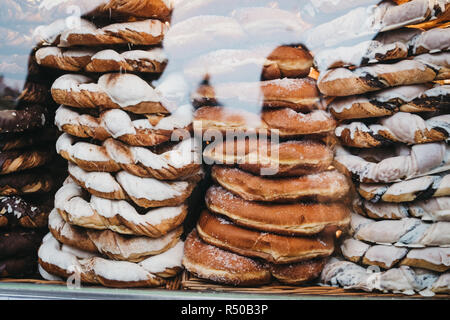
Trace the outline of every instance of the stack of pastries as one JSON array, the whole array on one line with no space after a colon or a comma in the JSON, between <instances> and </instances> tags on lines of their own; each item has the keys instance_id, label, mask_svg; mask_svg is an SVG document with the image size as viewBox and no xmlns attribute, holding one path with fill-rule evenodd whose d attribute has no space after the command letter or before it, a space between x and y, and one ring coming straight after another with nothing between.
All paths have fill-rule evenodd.
<instances>
[{"instance_id":1,"label":"stack of pastries","mask_svg":"<svg viewBox=\"0 0 450 320\"><path fill-rule=\"evenodd\" d=\"M161 285L178 274L182 269L181 260L183 252L183 225L190 209L189 201L203 173L192 137L192 110L190 105L182 105L178 99L176 81L169 77L159 78L168 62L161 43L169 27L168 21L172 8L169 1L144 0L112 1L67 1L54 7L51 1L43 2L42 8L64 12L65 6L76 4L83 9L83 16L71 26L67 25L67 19L58 20L37 30L46 46L38 50L35 55L37 62L42 66L63 70L64 74L53 82L51 89L52 98L59 106L55 114L55 123L62 133L55 144L58 154L67 161L69 175L55 196L54 207L49 216L50 233L46 235L38 253L41 274L45 279L67 278L74 273L79 276L81 282L114 287L148 287Z\"/></svg>"},{"instance_id":2,"label":"stack of pastries","mask_svg":"<svg viewBox=\"0 0 450 320\"><path fill-rule=\"evenodd\" d=\"M397 5L386 1L370 9L362 7L354 9L343 16L316 28L310 36L316 38L324 30L339 26L343 31L333 40L315 48L315 65L319 71L318 89L331 100L328 109L339 122L335 131L341 145L336 151L335 162L337 167L353 178L357 195L352 206L350 235L339 246L344 259L331 259L321 276L322 282L348 288L375 291L431 294L450 291L450 223L449 208L450 150L447 144L450 132L450 86L444 82L450 78L450 29L439 17L449 15L450 5L449 1L429 1L416 0ZM358 13L365 12L364 25L356 32L348 32L360 17ZM380 272L371 274L367 269Z\"/></svg>"},{"instance_id":3,"label":"stack of pastries","mask_svg":"<svg viewBox=\"0 0 450 320\"><path fill-rule=\"evenodd\" d=\"M297 284L308 282L320 276L326 258L334 252L335 235L338 229L345 229L349 223L350 211L342 202L349 190L349 182L345 176L332 168L333 154L329 136L335 129L335 121L330 114L323 110L315 80L309 76L313 59L308 50L296 42L306 27L295 13L279 8L244 6L245 0L242 5L219 6L216 14L189 15L189 6L175 7L174 17L183 17L173 22L164 42L168 55L176 60L183 72L183 76L191 86L191 102L196 108L194 116L194 132L207 143L203 151L203 161L210 166L213 184L205 194L206 209L200 215L196 227L188 236L185 242L183 264L187 270L198 277L219 283L243 286L266 284L276 279L284 283Z\"/></svg>"}]
</instances>

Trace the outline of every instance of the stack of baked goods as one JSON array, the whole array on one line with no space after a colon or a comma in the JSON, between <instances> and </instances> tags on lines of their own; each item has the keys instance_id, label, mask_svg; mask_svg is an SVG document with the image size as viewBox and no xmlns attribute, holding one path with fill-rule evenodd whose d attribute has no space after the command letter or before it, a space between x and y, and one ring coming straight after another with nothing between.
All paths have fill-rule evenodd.
<instances>
[{"instance_id":1,"label":"stack of baked goods","mask_svg":"<svg viewBox=\"0 0 450 320\"><path fill-rule=\"evenodd\" d=\"M330 114L323 110L315 80L308 76L313 60L308 50L295 42L303 34L304 24L293 12L271 7L241 7L235 3L226 10L226 5L218 6L221 15L204 14L174 21L164 43L169 55L183 68L184 76L191 85L191 102L197 108L194 115L194 132L204 140L211 142L203 150L204 163L209 164L214 183L206 192L205 200L207 208L201 213L195 229L189 234L185 242L183 264L189 272L200 278L223 284L250 286L270 283L276 279L282 283L298 284L310 281L318 277L328 256L334 252L335 232L348 226L350 210L342 202L349 190L349 183L345 176L332 168L333 152L327 136L335 130L335 121ZM180 16L175 6L174 17ZM189 6L180 6L188 12Z\"/></svg>"},{"instance_id":2,"label":"stack of baked goods","mask_svg":"<svg viewBox=\"0 0 450 320\"><path fill-rule=\"evenodd\" d=\"M450 242L449 189L447 185L450 171L450 150L447 144L450 132L450 88L444 81L450 78L450 29L441 18L450 13L450 3L446 1L426 1L414 0L400 5L384 2L374 8L369 14L374 25L361 25L357 32L341 32L337 42L327 43L330 47L315 48L315 66L319 69L318 89L329 98L329 110L339 122L335 132L341 146L336 150L335 165L354 179L357 196L353 204L350 236L341 242L340 251L347 261L331 260L322 274L322 282L348 288L375 291L431 294L450 291ZM318 27L310 34L318 36L339 21L341 30L351 31L357 21L348 18L354 11L369 12L361 7L333 21ZM372 275L366 268L379 271ZM373 37L373 31L379 32Z\"/></svg>"},{"instance_id":3,"label":"stack of baked goods","mask_svg":"<svg viewBox=\"0 0 450 320\"><path fill-rule=\"evenodd\" d=\"M171 79L169 89L166 80L157 82L168 61L160 45L168 28L167 20L172 9L169 1L112 1L105 1L81 2L87 8L77 27L58 26L58 22L39 29L38 33L47 45L36 52L36 59L40 65L67 72L53 82L51 93L54 101L60 105L55 114L55 124L63 132L56 142L56 150L68 163L69 177L55 195L54 207L49 216L49 233L44 239L38 253L41 274L45 279L66 278L73 274L86 283L115 287L158 286L177 275L182 269L181 260L183 252L183 224L191 208L189 201L203 173L191 134L192 128L192 106L181 104L176 98L178 87L174 87ZM62 6L54 7L49 0L44 8L64 11Z\"/></svg>"}]
</instances>

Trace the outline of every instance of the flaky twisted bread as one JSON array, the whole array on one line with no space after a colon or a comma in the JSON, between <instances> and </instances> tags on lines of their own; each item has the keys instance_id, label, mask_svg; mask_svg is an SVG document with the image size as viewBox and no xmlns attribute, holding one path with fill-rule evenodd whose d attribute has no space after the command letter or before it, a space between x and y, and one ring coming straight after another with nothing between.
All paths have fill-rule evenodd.
<instances>
[{"instance_id":1,"label":"flaky twisted bread","mask_svg":"<svg viewBox=\"0 0 450 320\"><path fill-rule=\"evenodd\" d=\"M159 238L151 238L144 236L136 236L130 237L119 234L109 230L102 231L90 229L80 228L72 226L62 219L56 209L53 209L49 216L48 221L49 229L55 239L61 243L87 252L101 255L113 260L136 262L142 261L149 257L163 253L176 245L180 241L180 237L183 231L182 227L178 228Z\"/></svg>"},{"instance_id":2,"label":"flaky twisted bread","mask_svg":"<svg viewBox=\"0 0 450 320\"><path fill-rule=\"evenodd\" d=\"M53 201L53 197L51 194L49 197L45 197L36 203L33 201L27 200L17 196L0 196L0 227L4 227L8 228L17 226L27 228L46 228L48 224L48 217Z\"/></svg>"},{"instance_id":3,"label":"flaky twisted bread","mask_svg":"<svg viewBox=\"0 0 450 320\"><path fill-rule=\"evenodd\" d=\"M29 150L25 151L19 150L13 150L5 151L0 153L0 175L2 175L25 170L38 167L50 162L54 155L51 151L41 148L42 149Z\"/></svg>"},{"instance_id":4,"label":"flaky twisted bread","mask_svg":"<svg viewBox=\"0 0 450 320\"><path fill-rule=\"evenodd\" d=\"M58 139L56 145L57 152L65 159L74 163L85 171L108 172L115 172L124 170L134 175L141 177L153 178L161 180L175 180L192 175L200 170L201 162L199 158L201 155L193 139L188 139L170 147L161 153L157 153L147 148L128 146L116 140L109 138L100 145L77 140L64 132Z\"/></svg>"},{"instance_id":5,"label":"flaky twisted bread","mask_svg":"<svg viewBox=\"0 0 450 320\"><path fill-rule=\"evenodd\" d=\"M320 279L321 283L333 286L340 286L346 289L350 289L363 290L367 292L377 291L399 293L407 295L412 295L416 293L426 296L432 296L437 293L450 293L450 273L437 274L431 271L411 268L407 266L403 266L385 271L373 273L373 272L352 262L335 259L331 259L326 265L322 272Z\"/></svg>"},{"instance_id":6,"label":"flaky twisted bread","mask_svg":"<svg viewBox=\"0 0 450 320\"><path fill-rule=\"evenodd\" d=\"M341 251L344 257L350 261L367 265L378 266L384 269L390 269L396 266L404 265L440 272L447 272L450 268L450 248L434 247L430 248L412 249L397 247L389 245L371 245L355 239L347 238L341 245Z\"/></svg>"},{"instance_id":7,"label":"flaky twisted bread","mask_svg":"<svg viewBox=\"0 0 450 320\"><path fill-rule=\"evenodd\" d=\"M409 144L417 144L447 140L450 134L450 115L443 115L430 118L426 120L417 115L403 112L399 112L389 117L381 119L378 123L367 125L362 122L352 122L349 124L343 124L337 127L335 131L336 135L340 140L343 145L361 148L371 148L399 142Z\"/></svg>"},{"instance_id":8,"label":"flaky twisted bread","mask_svg":"<svg viewBox=\"0 0 450 320\"><path fill-rule=\"evenodd\" d=\"M361 199L354 200L353 207L354 211L362 215L375 219L401 219L409 217L419 218L425 221L450 221L450 197L439 197L426 200L403 203L393 203L383 202L373 203L369 201Z\"/></svg>"},{"instance_id":9,"label":"flaky twisted bread","mask_svg":"<svg viewBox=\"0 0 450 320\"><path fill-rule=\"evenodd\" d=\"M118 233L133 235L143 235L154 238L158 238L179 227L183 222L186 216L188 208L185 204L175 207L163 207L151 210L144 213L138 212L135 207L123 200L113 200L105 199L94 196L88 197L78 185L72 182L68 182L59 189L55 195L55 207L64 220L71 224L87 228L102 230L111 230Z\"/></svg>"},{"instance_id":10,"label":"flaky twisted bread","mask_svg":"<svg viewBox=\"0 0 450 320\"><path fill-rule=\"evenodd\" d=\"M357 190L362 197L374 203L375 202L383 201L388 202L405 202L435 197L450 196L450 175L445 173L439 175L425 176L413 179L390 184L359 184Z\"/></svg>"},{"instance_id":11,"label":"flaky twisted bread","mask_svg":"<svg viewBox=\"0 0 450 320\"><path fill-rule=\"evenodd\" d=\"M200 178L201 174L189 178L185 181L164 181L151 178L144 178L133 175L125 171L120 171L113 175L107 172L88 172L69 162L69 174L72 179L91 194L102 198L114 200L130 200L140 207L146 208L168 206L178 206L185 202L192 192L195 187L196 183Z\"/></svg>"},{"instance_id":12,"label":"flaky twisted bread","mask_svg":"<svg viewBox=\"0 0 450 320\"><path fill-rule=\"evenodd\" d=\"M109 287L154 287L159 286L165 283L165 278L169 278L174 276L182 270L181 261L183 253L183 242L180 241L176 246L161 254L150 257L138 263L123 261L117 261L105 259L97 255L79 250L72 247L60 244L51 234L47 234L44 238L41 246L38 251L39 263L42 268L51 275L67 278L73 274L78 275L83 283L99 284Z\"/></svg>"},{"instance_id":13,"label":"flaky twisted bread","mask_svg":"<svg viewBox=\"0 0 450 320\"><path fill-rule=\"evenodd\" d=\"M132 146L154 146L174 139L178 137L176 129L180 129L180 136L191 131L193 107L187 105L183 105L178 108L171 114L165 117L161 116L149 116L140 118L133 120L129 113L119 109L112 109L101 112L98 116L94 116L87 114L83 114L65 106L60 106L57 110L55 116L55 125L62 131L66 132L71 135L83 138L91 138L102 141L112 137Z\"/></svg>"},{"instance_id":14,"label":"flaky twisted bread","mask_svg":"<svg viewBox=\"0 0 450 320\"><path fill-rule=\"evenodd\" d=\"M363 158L363 154L357 155L353 155L343 149L339 149L335 158L335 164L343 170L347 172L360 182L366 182L370 183L375 182L396 182L400 180L406 180L417 177L442 172L449 169L450 161L450 148L444 143L439 143L418 144L411 147L401 146L390 152L383 154L383 150L375 154L378 158L373 163L371 159L367 160Z\"/></svg>"},{"instance_id":15,"label":"flaky twisted bread","mask_svg":"<svg viewBox=\"0 0 450 320\"><path fill-rule=\"evenodd\" d=\"M176 107L173 102L169 101L163 97L161 92L154 88L148 83L136 75L132 74L109 73L101 76L97 81L84 75L74 74L66 74L56 79L51 88L52 97L56 103L79 108L94 108L121 109L135 113L144 114L160 113L165 114L175 111Z\"/></svg>"},{"instance_id":16,"label":"flaky twisted bread","mask_svg":"<svg viewBox=\"0 0 450 320\"><path fill-rule=\"evenodd\" d=\"M427 223L415 218L405 218L398 220L382 220L378 221L363 217L353 213L351 221L351 231L355 239L378 244L391 244L402 247L450 247L450 222L444 222L440 221L433 223Z\"/></svg>"},{"instance_id":17,"label":"flaky twisted bread","mask_svg":"<svg viewBox=\"0 0 450 320\"><path fill-rule=\"evenodd\" d=\"M335 99L329 106L330 112L338 119L343 120L348 119L377 117L388 116L400 111L407 112L421 112L428 111L445 110L450 107L449 101L450 95L450 85L437 85L432 88L424 83L420 85L401 86L383 90L364 96L353 96Z\"/></svg>"}]
</instances>

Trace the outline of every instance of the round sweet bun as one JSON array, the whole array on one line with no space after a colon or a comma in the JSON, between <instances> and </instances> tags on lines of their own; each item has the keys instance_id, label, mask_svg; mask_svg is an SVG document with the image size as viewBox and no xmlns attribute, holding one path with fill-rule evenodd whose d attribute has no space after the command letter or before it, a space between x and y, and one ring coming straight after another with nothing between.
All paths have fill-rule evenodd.
<instances>
[{"instance_id":1,"label":"round sweet bun","mask_svg":"<svg viewBox=\"0 0 450 320\"><path fill-rule=\"evenodd\" d=\"M254 286L269 283L271 280L271 274L264 264L250 258L244 257L208 244L201 240L195 228L188 236L185 242L183 259L182 263L187 270L200 278L210 280L218 283L229 284L237 286Z\"/></svg>"},{"instance_id":2,"label":"round sweet bun","mask_svg":"<svg viewBox=\"0 0 450 320\"><path fill-rule=\"evenodd\" d=\"M257 174L268 174L280 176L295 176L323 171L327 169L331 164L333 160L333 150L324 144L316 141L307 140L303 141L288 141L277 144L251 138L243 140L229 139L216 142L204 149L203 156L205 160L208 164L224 164L231 165L236 164L244 170Z\"/></svg>"},{"instance_id":3,"label":"round sweet bun","mask_svg":"<svg viewBox=\"0 0 450 320\"><path fill-rule=\"evenodd\" d=\"M327 227L345 228L350 223L350 211L346 205L338 203L330 204L312 203L278 204L264 203L247 201L231 193L219 186L213 186L208 189L205 199L208 209L214 213L226 216L236 224L242 226L263 231L286 235L313 235L321 232Z\"/></svg>"},{"instance_id":4,"label":"round sweet bun","mask_svg":"<svg viewBox=\"0 0 450 320\"><path fill-rule=\"evenodd\" d=\"M275 178L271 177L263 177L251 174L236 168L215 165L212 169L211 173L214 180L224 188L246 200L251 201L278 202L291 202L301 200L312 200L321 202L326 201L335 201L344 198L348 193L350 189L349 181L347 177L335 170L296 177Z\"/></svg>"},{"instance_id":5,"label":"round sweet bun","mask_svg":"<svg viewBox=\"0 0 450 320\"><path fill-rule=\"evenodd\" d=\"M317 259L309 260L297 263L289 264L270 264L269 268L272 275L275 278L280 282L292 285L302 284L310 281L320 276L321 273L325 265L327 258Z\"/></svg>"},{"instance_id":6,"label":"round sweet bun","mask_svg":"<svg viewBox=\"0 0 450 320\"><path fill-rule=\"evenodd\" d=\"M327 232L314 237L298 237L284 236L253 230L243 228L236 225L227 220L212 214L208 211L204 210L199 219L197 225L197 230L202 240L210 244L229 251L242 255L250 257L261 258L269 262L277 264L291 263L298 262L331 255L334 250L334 241L332 232Z\"/></svg>"}]
</instances>

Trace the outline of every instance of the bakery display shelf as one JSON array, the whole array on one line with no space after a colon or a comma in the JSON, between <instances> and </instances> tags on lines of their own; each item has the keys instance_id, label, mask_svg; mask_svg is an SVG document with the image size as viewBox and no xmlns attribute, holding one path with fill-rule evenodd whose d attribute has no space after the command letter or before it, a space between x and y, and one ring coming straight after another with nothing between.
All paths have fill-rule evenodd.
<instances>
[{"instance_id":1,"label":"bakery display shelf","mask_svg":"<svg viewBox=\"0 0 450 320\"><path fill-rule=\"evenodd\" d=\"M35 279L0 279L0 300L5 299L84 300L140 300L144 299L153 300L206 300L211 299L215 300L264 299L289 300L360 300L431 299L450 299L450 295L440 294L430 298L418 295L408 296L397 294L368 293L360 291L352 291L333 287L311 286L288 286L274 283L270 285L255 287L236 287L216 284L197 278L188 272L184 272L180 277L167 283L164 287L154 288L137 288L127 289L109 288L98 286L83 285L76 289L67 287L64 281L51 281Z\"/></svg>"}]
</instances>

